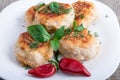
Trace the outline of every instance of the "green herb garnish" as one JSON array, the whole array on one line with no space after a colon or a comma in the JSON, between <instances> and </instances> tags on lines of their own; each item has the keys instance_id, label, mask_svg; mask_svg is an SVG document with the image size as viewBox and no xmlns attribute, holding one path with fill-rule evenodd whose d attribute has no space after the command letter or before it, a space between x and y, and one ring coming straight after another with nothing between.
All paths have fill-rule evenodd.
<instances>
[{"instance_id":1,"label":"green herb garnish","mask_svg":"<svg viewBox=\"0 0 120 80\"><path fill-rule=\"evenodd\" d=\"M24 67L25 70L31 69L31 67L27 65L25 66Z\"/></svg>"},{"instance_id":2,"label":"green herb garnish","mask_svg":"<svg viewBox=\"0 0 120 80\"><path fill-rule=\"evenodd\" d=\"M41 3L37 5L39 7L35 8L35 11L38 11L41 7L45 5L45 3Z\"/></svg>"},{"instance_id":3,"label":"green herb garnish","mask_svg":"<svg viewBox=\"0 0 120 80\"><path fill-rule=\"evenodd\" d=\"M54 52L55 56L54 54L54 60L49 60L48 62L52 63L56 68L58 71L59 69L59 65L58 67L59 62L59 58L58 60L59 54L60 52L58 50Z\"/></svg>"},{"instance_id":4,"label":"green herb garnish","mask_svg":"<svg viewBox=\"0 0 120 80\"><path fill-rule=\"evenodd\" d=\"M59 47L59 40L55 39L54 39L50 41L50 43L51 47L55 50L53 51L57 51Z\"/></svg>"},{"instance_id":5,"label":"green herb garnish","mask_svg":"<svg viewBox=\"0 0 120 80\"><path fill-rule=\"evenodd\" d=\"M72 36L76 36L79 32L78 31L74 31L74 35Z\"/></svg>"},{"instance_id":6,"label":"green herb garnish","mask_svg":"<svg viewBox=\"0 0 120 80\"><path fill-rule=\"evenodd\" d=\"M63 26L56 31L55 32L52 37L51 35L50 35L44 27L45 26L39 25L31 25L33 26L29 26L28 29L29 34L30 34L35 41L35 42L30 44L30 48L34 48L38 47L39 43L41 42L45 42L50 41L50 43L51 47L55 50L53 51L57 51L59 47L59 41L64 35L65 26Z\"/></svg>"},{"instance_id":7,"label":"green herb garnish","mask_svg":"<svg viewBox=\"0 0 120 80\"><path fill-rule=\"evenodd\" d=\"M64 35L65 26L63 26L56 31L55 30L54 37L54 38L60 40Z\"/></svg>"},{"instance_id":8,"label":"green herb garnish","mask_svg":"<svg viewBox=\"0 0 120 80\"><path fill-rule=\"evenodd\" d=\"M66 29L64 34L67 35L68 33L68 36L71 32L72 30L73 29L69 28L67 29Z\"/></svg>"},{"instance_id":9,"label":"green herb garnish","mask_svg":"<svg viewBox=\"0 0 120 80\"><path fill-rule=\"evenodd\" d=\"M59 41L64 35L65 26L63 26L60 28L54 33L53 38L50 42L50 44L54 50L55 51L57 51L59 47Z\"/></svg>"},{"instance_id":10,"label":"green herb garnish","mask_svg":"<svg viewBox=\"0 0 120 80\"><path fill-rule=\"evenodd\" d=\"M96 38L99 37L98 33L96 32L94 32L94 35Z\"/></svg>"},{"instance_id":11,"label":"green herb garnish","mask_svg":"<svg viewBox=\"0 0 120 80\"><path fill-rule=\"evenodd\" d=\"M106 18L110 17L106 14L105 17Z\"/></svg>"},{"instance_id":12,"label":"green herb garnish","mask_svg":"<svg viewBox=\"0 0 120 80\"><path fill-rule=\"evenodd\" d=\"M58 62L57 62L53 60L49 60L48 62L49 62L55 66L58 71L59 69Z\"/></svg>"},{"instance_id":13,"label":"green herb garnish","mask_svg":"<svg viewBox=\"0 0 120 80\"><path fill-rule=\"evenodd\" d=\"M77 26L77 24L75 20L73 23L74 32L76 30Z\"/></svg>"},{"instance_id":14,"label":"green herb garnish","mask_svg":"<svg viewBox=\"0 0 120 80\"><path fill-rule=\"evenodd\" d=\"M28 27L28 31L29 33L36 42L46 42L50 40L51 36L50 35L44 27L45 26L39 25L33 25Z\"/></svg>"},{"instance_id":15,"label":"green herb garnish","mask_svg":"<svg viewBox=\"0 0 120 80\"><path fill-rule=\"evenodd\" d=\"M73 22L74 30L75 31L81 31L85 29L83 25L82 24L79 26L78 27L76 21Z\"/></svg>"},{"instance_id":16,"label":"green herb garnish","mask_svg":"<svg viewBox=\"0 0 120 80\"><path fill-rule=\"evenodd\" d=\"M80 33L81 34L79 34L81 38L84 38L84 35Z\"/></svg>"},{"instance_id":17,"label":"green herb garnish","mask_svg":"<svg viewBox=\"0 0 120 80\"><path fill-rule=\"evenodd\" d=\"M71 8L67 9L65 9L61 10L61 13L68 14L70 12Z\"/></svg>"},{"instance_id":18,"label":"green herb garnish","mask_svg":"<svg viewBox=\"0 0 120 80\"><path fill-rule=\"evenodd\" d=\"M38 47L39 43L35 42L30 44L30 48L34 48Z\"/></svg>"},{"instance_id":19,"label":"green herb garnish","mask_svg":"<svg viewBox=\"0 0 120 80\"><path fill-rule=\"evenodd\" d=\"M60 4L56 2L52 2L47 6L46 7L43 11L45 12L43 13L52 12L58 14L58 15L64 13L64 14L68 14L70 12L71 8L67 9L66 9L63 7L59 5Z\"/></svg>"},{"instance_id":20,"label":"green herb garnish","mask_svg":"<svg viewBox=\"0 0 120 80\"><path fill-rule=\"evenodd\" d=\"M91 35L91 31L88 30L88 34Z\"/></svg>"},{"instance_id":21,"label":"green herb garnish","mask_svg":"<svg viewBox=\"0 0 120 80\"><path fill-rule=\"evenodd\" d=\"M46 8L42 11L45 13L49 12L49 9L46 9Z\"/></svg>"},{"instance_id":22,"label":"green herb garnish","mask_svg":"<svg viewBox=\"0 0 120 80\"><path fill-rule=\"evenodd\" d=\"M82 24L79 26L77 26L75 31L81 31L85 29L83 25Z\"/></svg>"},{"instance_id":23,"label":"green herb garnish","mask_svg":"<svg viewBox=\"0 0 120 80\"><path fill-rule=\"evenodd\" d=\"M84 18L84 14L79 15L80 18L83 19Z\"/></svg>"},{"instance_id":24,"label":"green herb garnish","mask_svg":"<svg viewBox=\"0 0 120 80\"><path fill-rule=\"evenodd\" d=\"M60 52L58 50L53 53L55 54L54 57L55 61L59 63L59 61L58 57Z\"/></svg>"},{"instance_id":25,"label":"green herb garnish","mask_svg":"<svg viewBox=\"0 0 120 80\"><path fill-rule=\"evenodd\" d=\"M80 26L77 26L77 24L75 20L73 23L74 31L74 35L72 36L75 36L79 34L81 38L82 37L83 39L84 35L83 35L80 33L78 33L85 29L82 23Z\"/></svg>"},{"instance_id":26,"label":"green herb garnish","mask_svg":"<svg viewBox=\"0 0 120 80\"><path fill-rule=\"evenodd\" d=\"M59 11L60 5L56 2L51 2L49 6L49 8L52 10L50 11L58 14L61 12Z\"/></svg>"}]
</instances>

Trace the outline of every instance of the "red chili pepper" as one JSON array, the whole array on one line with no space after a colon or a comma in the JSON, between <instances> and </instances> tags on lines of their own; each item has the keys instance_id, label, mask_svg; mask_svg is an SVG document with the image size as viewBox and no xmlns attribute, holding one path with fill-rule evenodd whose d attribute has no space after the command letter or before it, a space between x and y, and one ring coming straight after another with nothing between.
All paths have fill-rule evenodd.
<instances>
[{"instance_id":1,"label":"red chili pepper","mask_svg":"<svg viewBox=\"0 0 120 80\"><path fill-rule=\"evenodd\" d=\"M81 75L90 76L91 75L85 67L78 61L74 59L68 58L63 58L60 60L59 67L61 70L62 71L65 73L69 74L73 74L72 75L74 74L77 75Z\"/></svg>"},{"instance_id":2,"label":"red chili pepper","mask_svg":"<svg viewBox=\"0 0 120 80\"><path fill-rule=\"evenodd\" d=\"M34 68L28 71L28 73L36 77L44 78L49 77L55 74L56 70L55 66L51 64L46 64L41 66L40 66L36 68Z\"/></svg>"}]
</instances>

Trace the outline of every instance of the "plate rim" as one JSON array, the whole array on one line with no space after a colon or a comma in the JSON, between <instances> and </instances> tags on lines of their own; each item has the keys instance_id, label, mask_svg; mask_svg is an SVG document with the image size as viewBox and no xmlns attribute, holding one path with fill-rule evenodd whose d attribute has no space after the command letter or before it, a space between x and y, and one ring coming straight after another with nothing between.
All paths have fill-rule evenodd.
<instances>
[{"instance_id":1,"label":"plate rim","mask_svg":"<svg viewBox=\"0 0 120 80\"><path fill-rule=\"evenodd\" d=\"M1 14L4 13L4 10L7 10L5 9L14 4L15 4L20 1L21 2L25 2L23 0L19 0L17 1L16 1L10 4L3 9L0 13L0 18L1 16ZM113 12L116 17L117 21L117 22L119 26L118 26L120 30L120 25L118 19L118 18L115 13L110 7L103 3L99 1L96 1L97 2L102 3L103 4ZM112 74L111 74L106 78L110 77L117 69L120 63L120 61L119 61L115 69L112 73ZM96 0L89 0L91 1L95 1ZM2 77L1 74L0 76Z\"/></svg>"}]
</instances>

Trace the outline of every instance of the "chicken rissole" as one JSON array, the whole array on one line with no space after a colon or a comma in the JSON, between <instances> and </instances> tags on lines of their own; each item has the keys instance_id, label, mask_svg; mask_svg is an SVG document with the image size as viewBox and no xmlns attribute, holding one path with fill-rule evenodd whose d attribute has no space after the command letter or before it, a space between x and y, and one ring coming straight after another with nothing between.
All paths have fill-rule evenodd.
<instances>
[{"instance_id":1,"label":"chicken rissole","mask_svg":"<svg viewBox=\"0 0 120 80\"><path fill-rule=\"evenodd\" d=\"M34 6L29 9L28 10L26 13L25 17L25 21L27 25L25 26L28 26L32 24L40 24L44 25L49 32L53 32L59 28L64 25L65 27L66 28L71 27L74 20L75 15L73 7L69 4L64 3L50 2L52 3L43 6L38 10L37 11L33 10L37 7L35 6Z\"/></svg>"},{"instance_id":2,"label":"chicken rissole","mask_svg":"<svg viewBox=\"0 0 120 80\"><path fill-rule=\"evenodd\" d=\"M92 35L91 35L87 29L85 29L79 32L72 31L70 34L64 36L60 41L60 46L59 51L64 55L62 56L67 57L75 59L82 61L84 60L88 60L94 57L95 57L98 52L99 48L99 45L97 39Z\"/></svg>"},{"instance_id":3,"label":"chicken rissole","mask_svg":"<svg viewBox=\"0 0 120 80\"><path fill-rule=\"evenodd\" d=\"M90 26L92 23L92 22L96 20L97 16L97 14L95 6L92 2L84 1L76 1L78 2L74 2L72 5L75 11L75 20L77 23L77 25L79 25L83 24L86 28Z\"/></svg>"},{"instance_id":4,"label":"chicken rissole","mask_svg":"<svg viewBox=\"0 0 120 80\"><path fill-rule=\"evenodd\" d=\"M53 50L49 44L48 42L40 43L39 44L37 48L30 48L30 43L34 42L33 38L31 36L28 32L25 32L20 35L18 40L15 46L15 54L18 61L24 66L26 65L32 67L36 67L40 65L42 65L46 62L52 58L53 54Z\"/></svg>"}]
</instances>

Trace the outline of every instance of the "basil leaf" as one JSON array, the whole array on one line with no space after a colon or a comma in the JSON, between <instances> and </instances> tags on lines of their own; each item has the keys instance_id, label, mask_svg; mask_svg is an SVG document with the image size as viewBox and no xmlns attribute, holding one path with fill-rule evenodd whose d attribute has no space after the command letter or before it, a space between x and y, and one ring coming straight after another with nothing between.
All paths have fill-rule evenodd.
<instances>
[{"instance_id":1,"label":"basil leaf","mask_svg":"<svg viewBox=\"0 0 120 80\"><path fill-rule=\"evenodd\" d=\"M50 43L51 47L55 50L53 51L57 51L59 47L59 40L55 39L54 39L50 41Z\"/></svg>"},{"instance_id":2,"label":"basil leaf","mask_svg":"<svg viewBox=\"0 0 120 80\"><path fill-rule=\"evenodd\" d=\"M65 26L63 26L56 31L55 32L53 36L53 40L50 41L50 44L54 50L55 51L57 51L59 47L59 41L64 35Z\"/></svg>"},{"instance_id":3,"label":"basil leaf","mask_svg":"<svg viewBox=\"0 0 120 80\"><path fill-rule=\"evenodd\" d=\"M79 26L77 26L75 30L77 31L81 31L85 29L83 25L82 24Z\"/></svg>"},{"instance_id":4,"label":"basil leaf","mask_svg":"<svg viewBox=\"0 0 120 80\"><path fill-rule=\"evenodd\" d=\"M36 41L35 43L31 43L30 46L30 48L34 48L38 47L38 43Z\"/></svg>"},{"instance_id":5,"label":"basil leaf","mask_svg":"<svg viewBox=\"0 0 120 80\"><path fill-rule=\"evenodd\" d=\"M56 31L55 30L54 37L54 38L60 40L64 35L65 26L63 26Z\"/></svg>"},{"instance_id":6,"label":"basil leaf","mask_svg":"<svg viewBox=\"0 0 120 80\"><path fill-rule=\"evenodd\" d=\"M75 20L73 23L74 30L76 30L77 26L77 24Z\"/></svg>"},{"instance_id":7,"label":"basil leaf","mask_svg":"<svg viewBox=\"0 0 120 80\"><path fill-rule=\"evenodd\" d=\"M60 5L56 2L51 2L49 6L49 8L50 8L52 12L60 14L59 13L61 12L59 11Z\"/></svg>"},{"instance_id":8,"label":"basil leaf","mask_svg":"<svg viewBox=\"0 0 120 80\"><path fill-rule=\"evenodd\" d=\"M68 34L69 35L70 34L72 30L69 28L67 29L66 29L64 34L67 35Z\"/></svg>"},{"instance_id":9,"label":"basil leaf","mask_svg":"<svg viewBox=\"0 0 120 80\"><path fill-rule=\"evenodd\" d=\"M56 2L52 2L51 1L50 6L52 5L52 7L56 8L60 8L60 5Z\"/></svg>"},{"instance_id":10,"label":"basil leaf","mask_svg":"<svg viewBox=\"0 0 120 80\"><path fill-rule=\"evenodd\" d=\"M68 14L70 12L71 8L67 9L65 9L62 11L64 14Z\"/></svg>"},{"instance_id":11,"label":"basil leaf","mask_svg":"<svg viewBox=\"0 0 120 80\"><path fill-rule=\"evenodd\" d=\"M39 7L34 9L36 10L34 11L38 11L41 7L45 5L45 3L41 3L37 5Z\"/></svg>"},{"instance_id":12,"label":"basil leaf","mask_svg":"<svg viewBox=\"0 0 120 80\"><path fill-rule=\"evenodd\" d=\"M48 33L44 27L45 26L39 25L33 25L28 27L28 31L29 33L36 42L44 42L49 41L51 37L49 33Z\"/></svg>"}]
</instances>

